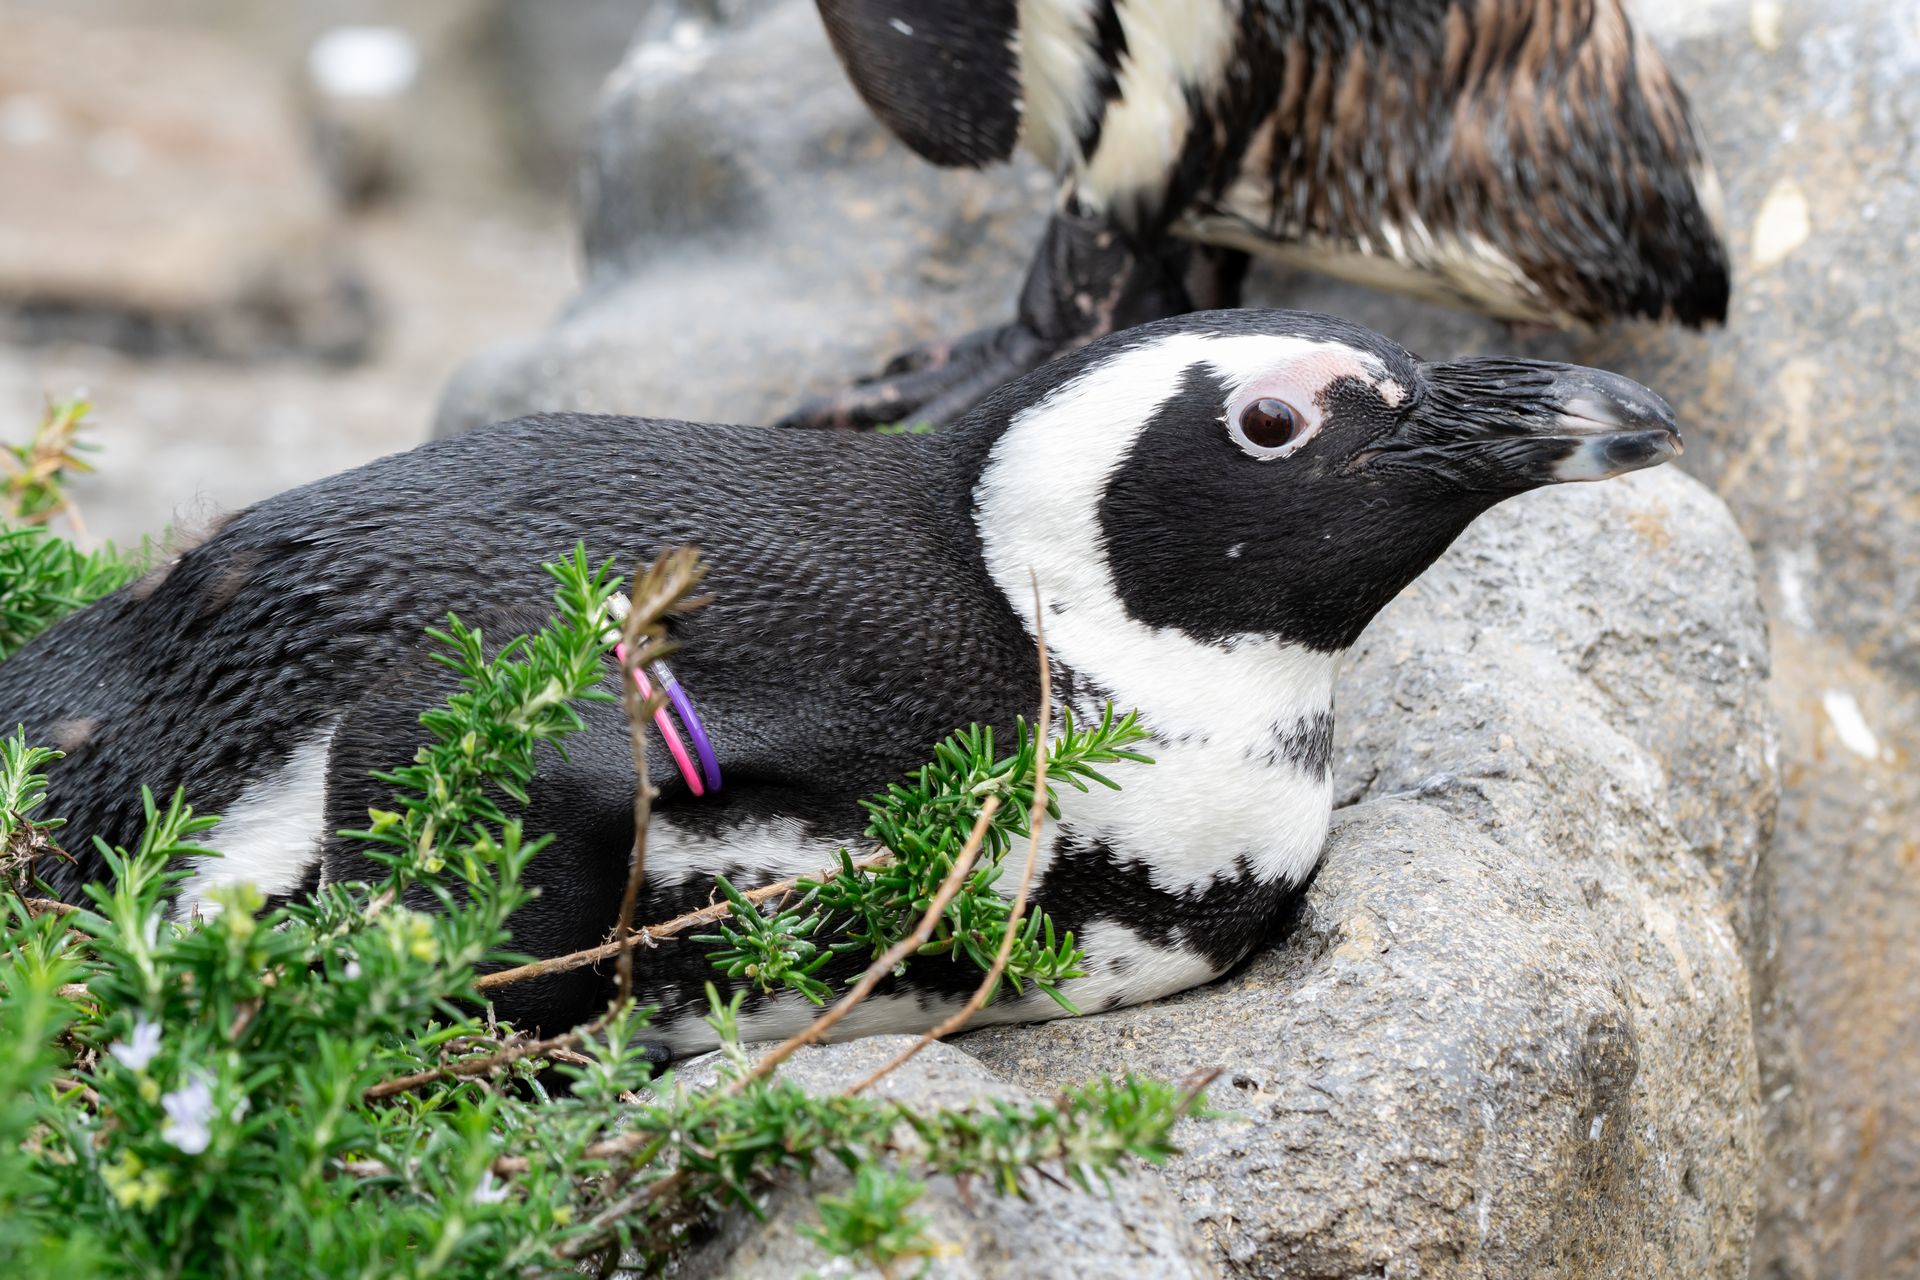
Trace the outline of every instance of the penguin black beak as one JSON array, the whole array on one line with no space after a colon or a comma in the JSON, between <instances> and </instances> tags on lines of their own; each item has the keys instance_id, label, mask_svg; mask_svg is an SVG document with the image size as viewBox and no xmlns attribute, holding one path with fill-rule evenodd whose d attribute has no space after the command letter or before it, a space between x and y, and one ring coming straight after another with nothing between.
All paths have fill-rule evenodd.
<instances>
[{"instance_id":1,"label":"penguin black beak","mask_svg":"<svg viewBox=\"0 0 1920 1280\"><path fill-rule=\"evenodd\" d=\"M1684 448L1671 407L1658 394L1624 377L1591 368L1541 361L1478 358L1423 366L1428 388L1427 401L1387 453L1406 452L1434 466L1465 489L1515 492L1555 483L1596 481L1655 466L1680 455Z\"/></svg>"},{"instance_id":2,"label":"penguin black beak","mask_svg":"<svg viewBox=\"0 0 1920 1280\"><path fill-rule=\"evenodd\" d=\"M1612 373L1576 366L1564 366L1555 383L1559 407L1551 433L1538 438L1565 442L1569 450L1552 468L1550 482L1575 482L1600 480L1661 464L1682 454L1684 447L1672 408L1662 397L1637 383Z\"/></svg>"}]
</instances>

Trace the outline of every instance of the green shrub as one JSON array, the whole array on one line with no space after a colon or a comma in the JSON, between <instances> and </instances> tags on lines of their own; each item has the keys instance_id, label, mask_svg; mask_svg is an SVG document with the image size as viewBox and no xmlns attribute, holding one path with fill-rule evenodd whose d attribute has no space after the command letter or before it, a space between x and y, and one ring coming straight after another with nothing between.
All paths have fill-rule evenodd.
<instances>
[{"instance_id":1,"label":"green shrub","mask_svg":"<svg viewBox=\"0 0 1920 1280\"><path fill-rule=\"evenodd\" d=\"M0 445L0 662L63 615L119 588L145 570L147 555L125 556L110 547L91 553L83 552L46 528L53 516L63 514L76 523L79 515L63 485L68 473L92 470L77 454L89 448L78 440L92 406L82 397L50 402L30 440L24 445Z\"/></svg>"},{"instance_id":2,"label":"green shrub","mask_svg":"<svg viewBox=\"0 0 1920 1280\"><path fill-rule=\"evenodd\" d=\"M601 695L614 577L580 550L553 566L556 615L543 630L497 649L457 619L433 634L460 690L421 718L427 745L385 778L396 797L359 835L386 874L380 883L329 884L312 899L267 911L248 885L220 891L218 914L183 926L165 912L211 820L175 797L146 800L147 829L131 850L98 845L112 875L75 908L38 898L31 867L69 834L41 811L47 753L16 733L0 747L0 1185L0 1273L8 1275L409 1276L567 1273L588 1257L658 1265L694 1219L731 1205L750 1209L768 1179L806 1173L824 1158L858 1171L880 1157L1018 1192L1024 1171L1052 1162L1090 1188L1126 1158L1165 1159L1174 1123L1197 1109L1198 1092L1133 1078L1096 1081L1050 1102L924 1114L853 1091L821 1099L802 1094L741 1048L734 1019L743 995L710 995L726 1062L720 1087L690 1097L653 1078L634 1042L647 1013L621 1001L580 1031L535 1042L480 1013L483 963L510 959L507 918L528 896L522 874L546 842L501 807L536 786L535 750L582 727L575 703ZM1090 729L1068 728L1043 754L1024 727L1005 758L980 729L954 735L927 768L869 802L870 831L883 848L780 895L726 893L712 938L718 973L827 1000L819 959L840 950L875 956L869 975L923 952L966 958L982 970L985 997L1002 981L1047 989L1078 971L1080 952L1038 912L1024 917L994 888L1038 790L1053 804L1041 770L1077 786L1105 783L1095 766L1136 757L1137 725L1110 715ZM862 1174L850 1194L822 1202L822 1247L890 1267L931 1251L901 1184ZM53 554L16 587L49 602L92 592ZM425 886L441 909L424 915L400 904L408 887ZM671 597L637 623L656 627Z\"/></svg>"}]
</instances>

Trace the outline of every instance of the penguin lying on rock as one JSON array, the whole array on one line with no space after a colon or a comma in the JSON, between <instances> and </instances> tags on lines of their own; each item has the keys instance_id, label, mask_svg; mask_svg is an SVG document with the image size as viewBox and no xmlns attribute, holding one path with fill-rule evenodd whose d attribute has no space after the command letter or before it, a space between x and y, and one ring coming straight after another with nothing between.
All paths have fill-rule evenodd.
<instances>
[{"instance_id":1,"label":"penguin lying on rock","mask_svg":"<svg viewBox=\"0 0 1920 1280\"><path fill-rule=\"evenodd\" d=\"M1084 720L1107 702L1141 712L1155 764L1129 767L1122 791L1071 795L1036 864L1036 902L1082 942L1089 972L1065 990L1087 1012L1150 999L1209 980L1244 956L1316 864L1329 825L1333 681L1342 655L1374 615L1495 502L1548 483L1600 479L1667 461L1681 446L1669 406L1633 381L1577 366L1497 358L1426 364L1369 330L1325 316L1281 311L1195 313L1103 338L1002 388L959 422L929 435L822 433L579 415L533 417L433 443L282 494L238 513L164 573L73 614L0 667L0 722L68 752L52 769L49 808L78 833L130 844L140 827L139 787L184 788L198 809L224 815L176 908L190 911L218 884L246 880L272 896L377 874L357 845L333 835L390 798L369 772L407 761L421 740L418 713L451 691L421 632L451 610L498 638L539 625L551 585L538 566L575 543L629 564L690 541L708 558L710 606L675 623L677 677L698 709L725 785L698 797L656 740L643 922L707 903L717 873L745 886L818 870L862 832L858 800L921 763L944 734L976 720L1006 730L1037 701L1035 580L1060 699ZM546 957L600 944L611 931L632 847L630 744L618 705L587 704L587 726L534 779L528 825L558 838L529 868L541 895L513 918L515 948ZM642 953L637 996L661 1008L651 1035L679 1053L710 1045L701 983L717 976L698 945L673 941ZM980 977L963 963L928 958L886 984L839 1027L844 1035L924 1028L957 1007ZM521 1025L557 1029L603 1008L612 975L583 969L501 989L500 1012ZM750 1037L787 1035L813 1015L799 996L749 997L741 1027ZM987 1007L985 1021L1048 1018L1060 1009L1034 990ZM78 866L51 869L66 896L103 868L77 839Z\"/></svg>"},{"instance_id":2,"label":"penguin lying on rock","mask_svg":"<svg viewBox=\"0 0 1920 1280\"><path fill-rule=\"evenodd\" d=\"M1724 320L1730 291L1717 184L1701 153L1685 99L1655 49L1631 28L1621 0L817 0L830 37L859 94L896 135L934 164L977 167L1009 157L1021 142L1060 178L1057 204L1008 325L899 356L881 377L795 411L789 424L858 426L899 420L946 421L1005 379L1106 332L1198 307L1236 306L1249 253L1529 324L1576 328L1636 316L1700 325Z\"/></svg>"}]
</instances>

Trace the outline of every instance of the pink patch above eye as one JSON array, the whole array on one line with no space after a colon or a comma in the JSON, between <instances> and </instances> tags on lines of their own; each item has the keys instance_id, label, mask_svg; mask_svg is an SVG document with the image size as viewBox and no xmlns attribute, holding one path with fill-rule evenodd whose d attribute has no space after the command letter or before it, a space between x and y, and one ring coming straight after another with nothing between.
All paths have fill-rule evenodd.
<instances>
[{"instance_id":1,"label":"pink patch above eye","mask_svg":"<svg viewBox=\"0 0 1920 1280\"><path fill-rule=\"evenodd\" d=\"M1398 382L1386 377L1378 365L1344 351L1320 351L1284 360L1243 383L1227 408L1227 422L1237 443L1254 457L1268 459L1286 456L1304 446L1322 427L1321 397L1329 387L1342 380L1355 379L1374 387L1389 406L1399 405L1407 390ZM1276 399L1290 406L1298 419L1297 429L1282 446L1263 445L1243 426L1243 417L1250 407L1265 399Z\"/></svg>"}]
</instances>

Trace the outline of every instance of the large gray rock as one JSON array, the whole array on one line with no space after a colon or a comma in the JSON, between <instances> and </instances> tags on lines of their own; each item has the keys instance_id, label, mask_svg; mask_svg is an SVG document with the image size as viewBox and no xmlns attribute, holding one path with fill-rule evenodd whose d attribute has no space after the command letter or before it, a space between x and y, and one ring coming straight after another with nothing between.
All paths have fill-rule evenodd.
<instances>
[{"instance_id":1,"label":"large gray rock","mask_svg":"<svg viewBox=\"0 0 1920 1280\"><path fill-rule=\"evenodd\" d=\"M928 1236L944 1249L925 1274L938 1280L1002 1280L1041 1275L1147 1280L1195 1280L1220 1274L1208 1250L1191 1229L1166 1183L1148 1168L1116 1176L1110 1196L1086 1194L1055 1179L1030 1178L1025 1198L1002 1197L977 1189L964 1197L950 1177L932 1178L911 1212L927 1220ZM808 1184L784 1186L769 1194L761 1221L740 1213L725 1219L716 1238L675 1263L675 1275L743 1280L793 1276L877 1277L877 1273L828 1256L799 1231L819 1224L813 1197L843 1192L852 1179L836 1165L821 1169ZM979 1107L1030 1099L1026 1090L997 1078L974 1058L950 1046L935 1045L876 1085L873 1094L921 1110ZM804 1048L780 1068L783 1078L814 1094L829 1095L870 1074L912 1040L887 1035L841 1045ZM682 1088L709 1088L716 1075L714 1056L690 1063L679 1072Z\"/></svg>"},{"instance_id":2,"label":"large gray rock","mask_svg":"<svg viewBox=\"0 0 1920 1280\"><path fill-rule=\"evenodd\" d=\"M1920 1274L1920 1020L1905 1015L1920 1004L1920 698L1920 342L1920 32L1911 0L1837 0L1820 4L1697 0L1637 7L1670 50L1726 187L1735 269L1733 312L1724 331L1686 336L1648 328L1519 343L1522 350L1614 368L1662 390L1687 426L1687 467L1725 497L1755 549L1770 617L1784 789L1777 845L1781 948L1762 959L1761 987L1775 991L1760 1026L1774 1168L1764 1187L1763 1224L1791 1224L1786 1239L1764 1242L1759 1273L1864 1280ZM1505 345L1489 325L1400 307L1386 299L1295 280L1284 296L1361 317L1434 356Z\"/></svg>"},{"instance_id":3,"label":"large gray rock","mask_svg":"<svg viewBox=\"0 0 1920 1280\"><path fill-rule=\"evenodd\" d=\"M1813 1196L1817 1274L1837 1280L1920 1275L1920 1024L1920 775L1920 343L1920 19L1911 0L1840 0L1820 4L1732 5L1679 43L1677 51L1727 186L1737 267L1734 313L1726 330L1688 344L1628 333L1582 343L1577 354L1661 386L1689 424L1690 467L1725 496L1755 547L1770 611L1785 788L1777 850L1782 910L1782 995L1798 1009L1808 1068L1799 1082L1770 1082L1766 1092L1812 1118L1812 1169L1799 1176Z\"/></svg>"},{"instance_id":4,"label":"large gray rock","mask_svg":"<svg viewBox=\"0 0 1920 1280\"><path fill-rule=\"evenodd\" d=\"M1763 1152L1749 962L1769 941L1764 859L1776 795L1767 713L1765 636L1746 548L1721 504L1683 475L1654 473L1627 482L1531 495L1487 516L1366 634L1340 687L1342 809L1322 868L1290 933L1228 981L1151 1006L1083 1020L978 1032L960 1043L1006 1075L1036 1088L1119 1067L1164 1075L1221 1065L1216 1104L1240 1112L1238 1121L1190 1124L1168 1176L1235 1273L1252 1276L1746 1277Z\"/></svg>"}]
</instances>

